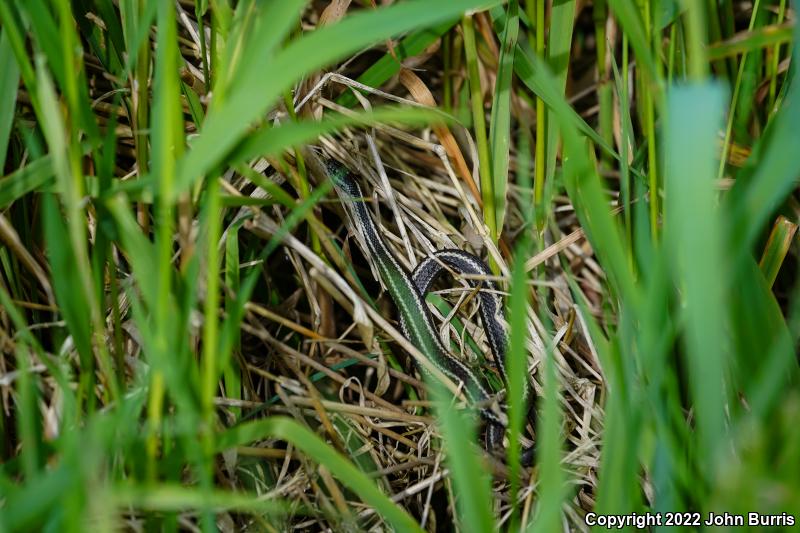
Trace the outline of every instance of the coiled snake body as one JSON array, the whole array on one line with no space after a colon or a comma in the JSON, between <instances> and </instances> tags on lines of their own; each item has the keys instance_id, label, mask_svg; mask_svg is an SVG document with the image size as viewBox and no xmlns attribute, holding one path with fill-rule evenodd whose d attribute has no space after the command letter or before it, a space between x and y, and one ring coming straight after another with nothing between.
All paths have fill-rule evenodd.
<instances>
[{"instance_id":1,"label":"coiled snake body","mask_svg":"<svg viewBox=\"0 0 800 533\"><path fill-rule=\"evenodd\" d=\"M481 407L481 414L487 423L487 447L491 453L501 446L506 420L504 409L492 409L492 395L479 376L445 348L435 330L432 316L425 301L425 296L442 273L450 269L460 274L486 276L492 275L485 263L475 256L464 251L455 249L440 250L417 265L410 275L386 245L364 201L360 187L348 169L334 160L327 159L322 161L327 175L331 180L354 228L359 234L378 270L380 276L399 312L402 332L437 368L455 382L462 384L470 400ZM507 335L504 323L502 302L492 282L487 280L469 281L474 286L480 284L484 290L479 291L480 317L496 364L503 380L508 386L508 377L506 365ZM531 463L533 449L523 452L522 463ZM528 395L528 383L525 379L525 402Z\"/></svg>"}]
</instances>

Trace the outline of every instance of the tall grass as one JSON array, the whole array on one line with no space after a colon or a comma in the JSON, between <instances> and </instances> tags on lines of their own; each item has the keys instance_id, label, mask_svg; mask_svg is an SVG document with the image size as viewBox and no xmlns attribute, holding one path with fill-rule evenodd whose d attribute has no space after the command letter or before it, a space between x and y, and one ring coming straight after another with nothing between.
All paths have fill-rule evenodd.
<instances>
[{"instance_id":1,"label":"tall grass","mask_svg":"<svg viewBox=\"0 0 800 533\"><path fill-rule=\"evenodd\" d=\"M688 2L674 0L512 1L488 0L400 1L383 8L370 2L93 0L0 2L0 203L0 530L222 529L441 530L588 530L593 515L671 512L774 514L776 531L800 508L800 374L798 370L797 195L800 100L796 6L784 0ZM418 259L443 244L470 248L488 258L508 297L510 403L507 457L483 455L473 409L458 402L457 384L418 380L405 353L424 357L397 337L392 307L345 228L329 187L299 150L308 143L338 151L371 182L389 211L375 208L399 257ZM454 349L471 354L493 388L504 388L491 370L481 369L485 346L465 296L450 298L447 291L430 300ZM295 113L298 104L329 69L410 102L395 75L416 100L427 94L451 114L409 105L387 105L369 91L325 87ZM524 378L537 398L535 428L525 428ZM520 445L535 441L535 467L519 465ZM477 172L481 193L463 186ZM390 171L384 182L373 170L381 166Z\"/></svg>"}]
</instances>

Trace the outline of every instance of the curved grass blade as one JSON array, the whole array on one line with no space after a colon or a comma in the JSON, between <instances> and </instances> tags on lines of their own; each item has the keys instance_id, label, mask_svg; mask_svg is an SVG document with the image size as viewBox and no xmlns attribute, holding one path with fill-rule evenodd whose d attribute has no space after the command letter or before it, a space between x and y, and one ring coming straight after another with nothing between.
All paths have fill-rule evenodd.
<instances>
[{"instance_id":1,"label":"curved grass blade","mask_svg":"<svg viewBox=\"0 0 800 533\"><path fill-rule=\"evenodd\" d=\"M179 167L175 195L185 191L198 179L221 161L230 150L242 139L250 125L264 113L282 94L304 75L377 41L423 25L433 25L452 18L467 10L488 7L499 2L495 0L452 0L432 11L428 0L415 0L371 12L352 14L335 25L323 27L293 42L275 56L248 66L247 70L231 89L224 103L208 114L203 131Z\"/></svg>"},{"instance_id":2,"label":"curved grass blade","mask_svg":"<svg viewBox=\"0 0 800 533\"><path fill-rule=\"evenodd\" d=\"M264 157L276 155L289 148L301 146L325 134L329 134L347 127L358 126L368 126L384 123L400 123L408 125L422 125L437 121L451 121L453 118L432 108L386 106L369 111L343 115L328 116L321 121L311 120L297 120L275 127L265 127L248 136L228 157L228 164L233 165L247 161L257 157Z\"/></svg>"},{"instance_id":3,"label":"curved grass blade","mask_svg":"<svg viewBox=\"0 0 800 533\"><path fill-rule=\"evenodd\" d=\"M260 421L246 423L231 429L221 435L217 440L217 451L222 451L235 446L270 437L284 440L291 443L320 465L324 466L346 486L353 491L366 503L370 505L393 526L399 531L423 532L416 521L404 510L393 502L376 487L375 483L348 460L319 437L295 421L285 417L271 417Z\"/></svg>"},{"instance_id":4,"label":"curved grass blade","mask_svg":"<svg viewBox=\"0 0 800 533\"><path fill-rule=\"evenodd\" d=\"M52 166L52 158L49 154L36 159L25 166L18 169L0 180L0 208L4 208L20 198L31 192L41 188L51 183L54 178L54 170Z\"/></svg>"}]
</instances>

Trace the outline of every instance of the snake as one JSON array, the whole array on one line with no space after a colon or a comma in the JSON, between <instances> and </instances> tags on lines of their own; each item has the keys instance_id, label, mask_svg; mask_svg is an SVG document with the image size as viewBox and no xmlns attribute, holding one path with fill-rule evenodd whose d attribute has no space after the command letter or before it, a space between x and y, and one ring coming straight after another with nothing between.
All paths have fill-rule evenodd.
<instances>
[{"instance_id":1,"label":"snake","mask_svg":"<svg viewBox=\"0 0 800 533\"><path fill-rule=\"evenodd\" d=\"M425 299L436 281L446 272L451 271L460 275L467 275L468 283L478 290L479 315L496 366L506 386L509 382L506 361L508 341L501 298L493 282L485 278L492 273L485 263L475 255L459 249L438 250L423 260L410 272L402 265L383 239L363 199L362 191L352 172L346 166L331 158L323 158L321 162L327 176L331 181L352 226L373 262L382 281L399 312L401 333L440 371L457 384L461 384L470 402L479 407L481 416L486 420L486 448L491 453L497 453L501 447L507 421L505 405L497 406L494 397L480 376L447 349L436 332L432 315ZM533 448L522 452L521 463L530 465L533 455ZM528 382L524 380L523 402L528 403ZM421 372L427 372L422 365L417 365ZM528 418L533 416L531 407Z\"/></svg>"}]
</instances>

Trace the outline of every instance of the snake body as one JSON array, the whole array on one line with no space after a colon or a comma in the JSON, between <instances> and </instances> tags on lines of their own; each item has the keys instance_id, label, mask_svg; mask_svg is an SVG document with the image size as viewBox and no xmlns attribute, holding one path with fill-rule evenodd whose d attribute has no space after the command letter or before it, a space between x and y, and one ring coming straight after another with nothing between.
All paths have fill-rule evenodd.
<instances>
[{"instance_id":1,"label":"snake body","mask_svg":"<svg viewBox=\"0 0 800 533\"><path fill-rule=\"evenodd\" d=\"M399 311L401 331L439 370L456 383L461 383L470 401L481 406L481 414L488 424L486 441L490 452L501 445L506 419L505 412L492 409L492 395L479 376L446 349L436 332L432 316L424 298L433 284L444 272L451 270L459 274L487 276L492 275L485 263L472 254L456 249L441 250L419 263L412 274L403 267L385 243L365 203L360 187L349 170L335 160L325 159L324 164L326 174L330 178L354 228L375 264L382 280ZM471 281L472 285L487 289L478 292L481 321L497 366L506 385L508 381L506 365L507 334L504 323L502 302L492 282L487 280ZM523 455L523 462L528 463L533 455L528 449Z\"/></svg>"}]
</instances>

